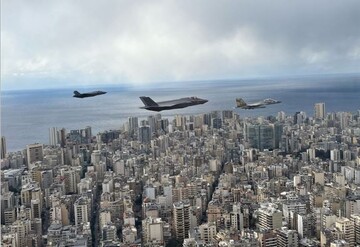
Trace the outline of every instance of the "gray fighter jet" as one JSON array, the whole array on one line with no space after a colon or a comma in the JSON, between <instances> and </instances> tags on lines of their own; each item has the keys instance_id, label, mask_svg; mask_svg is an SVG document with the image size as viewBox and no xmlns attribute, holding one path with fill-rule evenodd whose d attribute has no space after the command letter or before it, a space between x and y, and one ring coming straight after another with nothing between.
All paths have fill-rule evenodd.
<instances>
[{"instance_id":1,"label":"gray fighter jet","mask_svg":"<svg viewBox=\"0 0 360 247\"><path fill-rule=\"evenodd\" d=\"M237 108L246 109L252 109L261 108L265 108L265 106L264 102L261 101L252 103L247 103L241 98L237 98L236 101L236 106Z\"/></svg>"},{"instance_id":2,"label":"gray fighter jet","mask_svg":"<svg viewBox=\"0 0 360 247\"><path fill-rule=\"evenodd\" d=\"M74 93L73 97L80 98L93 97L99 95L105 94L108 92L100 91L96 91L85 93L79 93L78 91L74 91Z\"/></svg>"},{"instance_id":3,"label":"gray fighter jet","mask_svg":"<svg viewBox=\"0 0 360 247\"><path fill-rule=\"evenodd\" d=\"M277 103L281 103L281 101L268 98L258 102L248 103L247 103L241 98L237 98L236 101L237 108L246 109L252 109L261 108L265 108L266 105L277 104Z\"/></svg>"},{"instance_id":4,"label":"gray fighter jet","mask_svg":"<svg viewBox=\"0 0 360 247\"><path fill-rule=\"evenodd\" d=\"M144 104L145 106L139 108L152 111L156 111L158 112L164 110L169 110L173 109L184 108L190 106L201 104L208 102L208 100L195 97L189 97L172 100L160 102L156 102L151 99L150 97L142 96L140 98Z\"/></svg>"}]
</instances>

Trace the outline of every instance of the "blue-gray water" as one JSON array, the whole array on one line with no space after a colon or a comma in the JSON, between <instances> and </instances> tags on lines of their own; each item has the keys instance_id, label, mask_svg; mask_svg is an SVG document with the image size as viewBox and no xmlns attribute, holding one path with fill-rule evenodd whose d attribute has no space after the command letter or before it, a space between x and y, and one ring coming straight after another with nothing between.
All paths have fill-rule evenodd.
<instances>
[{"instance_id":1,"label":"blue-gray water","mask_svg":"<svg viewBox=\"0 0 360 247\"><path fill-rule=\"evenodd\" d=\"M107 94L95 97L82 99L73 98L73 89L30 90L24 91L3 91L1 97L1 135L6 136L7 146L7 151L14 151L23 149L29 144L37 142L47 144L49 143L48 131L49 127L63 127L68 130L84 128L91 125L94 134L104 130L119 129L129 116L136 116L140 118L156 114L139 108L143 104L138 97L143 95L152 97L155 101L160 101L190 96L196 96L210 100L206 104L187 108L161 112L162 116L170 118L177 114L192 114L205 113L215 110L231 110L235 105L235 97L241 97L250 102L270 97L280 100L284 103L268 106L264 109L248 110L234 109L241 117L250 116L263 116L276 115L278 111L283 111L288 115L292 115L297 111L304 111L312 117L314 103L325 102L327 112L347 111L354 112L360 109L360 75L355 75L319 77L321 76L284 79L273 79L226 81L211 81L179 83L170 83L166 86L151 88L131 88L111 87L73 88L82 92L93 90L106 90Z\"/></svg>"}]
</instances>

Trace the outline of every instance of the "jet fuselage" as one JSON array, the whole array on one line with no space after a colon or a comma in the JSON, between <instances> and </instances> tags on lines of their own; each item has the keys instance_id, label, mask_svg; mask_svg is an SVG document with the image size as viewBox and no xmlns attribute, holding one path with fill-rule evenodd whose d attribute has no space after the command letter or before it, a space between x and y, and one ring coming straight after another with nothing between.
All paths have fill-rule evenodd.
<instances>
[{"instance_id":1,"label":"jet fuselage","mask_svg":"<svg viewBox=\"0 0 360 247\"><path fill-rule=\"evenodd\" d=\"M78 91L74 91L74 93L73 97L80 98L93 97L99 95L105 94L108 92L100 91L96 91L85 93L79 93Z\"/></svg>"},{"instance_id":2,"label":"jet fuselage","mask_svg":"<svg viewBox=\"0 0 360 247\"><path fill-rule=\"evenodd\" d=\"M246 109L250 109L265 108L267 104L268 105L281 103L281 101L268 98L258 102L248 103L247 103L241 98L237 98L236 101L236 106L237 108Z\"/></svg>"},{"instance_id":3,"label":"jet fuselage","mask_svg":"<svg viewBox=\"0 0 360 247\"><path fill-rule=\"evenodd\" d=\"M159 102L155 102L151 100L151 98L142 96L144 97L140 97L140 98L146 106L139 108L144 109L152 111L156 111L158 112L164 110L178 109L205 103L209 101L208 100L195 97L189 97L166 101Z\"/></svg>"}]
</instances>

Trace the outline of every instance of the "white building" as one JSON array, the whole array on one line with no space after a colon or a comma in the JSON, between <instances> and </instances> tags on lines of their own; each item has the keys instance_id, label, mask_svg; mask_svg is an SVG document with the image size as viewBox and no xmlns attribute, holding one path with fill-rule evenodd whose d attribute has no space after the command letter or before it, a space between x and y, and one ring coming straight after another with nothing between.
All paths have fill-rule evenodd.
<instances>
[{"instance_id":1,"label":"white building","mask_svg":"<svg viewBox=\"0 0 360 247\"><path fill-rule=\"evenodd\" d=\"M77 226L80 224L90 222L90 210L91 204L90 199L89 199L85 197L80 197L74 204L74 205L75 225Z\"/></svg>"},{"instance_id":2,"label":"white building","mask_svg":"<svg viewBox=\"0 0 360 247\"><path fill-rule=\"evenodd\" d=\"M164 222L160 219L162 218L157 218L147 217L146 219L142 221L143 239L143 244L146 246L152 246L156 244L163 244L164 242Z\"/></svg>"}]
</instances>

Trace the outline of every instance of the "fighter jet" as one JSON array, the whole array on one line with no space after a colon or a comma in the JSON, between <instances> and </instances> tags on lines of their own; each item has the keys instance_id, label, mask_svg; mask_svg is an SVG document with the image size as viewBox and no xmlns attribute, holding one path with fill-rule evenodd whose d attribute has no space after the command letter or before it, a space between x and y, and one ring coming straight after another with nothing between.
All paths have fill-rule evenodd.
<instances>
[{"instance_id":1,"label":"fighter jet","mask_svg":"<svg viewBox=\"0 0 360 247\"><path fill-rule=\"evenodd\" d=\"M242 98L236 98L236 106L237 108L246 109L252 109L261 108L265 108L265 103L262 101L251 103L247 104Z\"/></svg>"},{"instance_id":2,"label":"fighter jet","mask_svg":"<svg viewBox=\"0 0 360 247\"><path fill-rule=\"evenodd\" d=\"M143 102L145 106L139 108L152 111L156 111L158 112L164 110L169 110L173 109L184 108L190 106L201 104L208 102L208 100L195 97L189 97L172 100L160 102L156 102L151 99L150 97L142 96L140 98L142 102Z\"/></svg>"},{"instance_id":3,"label":"fighter jet","mask_svg":"<svg viewBox=\"0 0 360 247\"><path fill-rule=\"evenodd\" d=\"M78 91L74 91L74 93L73 97L80 98L93 97L99 95L105 94L108 92L100 91L96 91L85 93L79 93Z\"/></svg>"},{"instance_id":4,"label":"fighter jet","mask_svg":"<svg viewBox=\"0 0 360 247\"><path fill-rule=\"evenodd\" d=\"M238 108L247 109L265 108L266 105L277 104L277 103L281 103L281 101L272 99L270 98L265 99L261 101L252 103L246 103L242 98L238 98L237 97L236 102Z\"/></svg>"}]
</instances>

